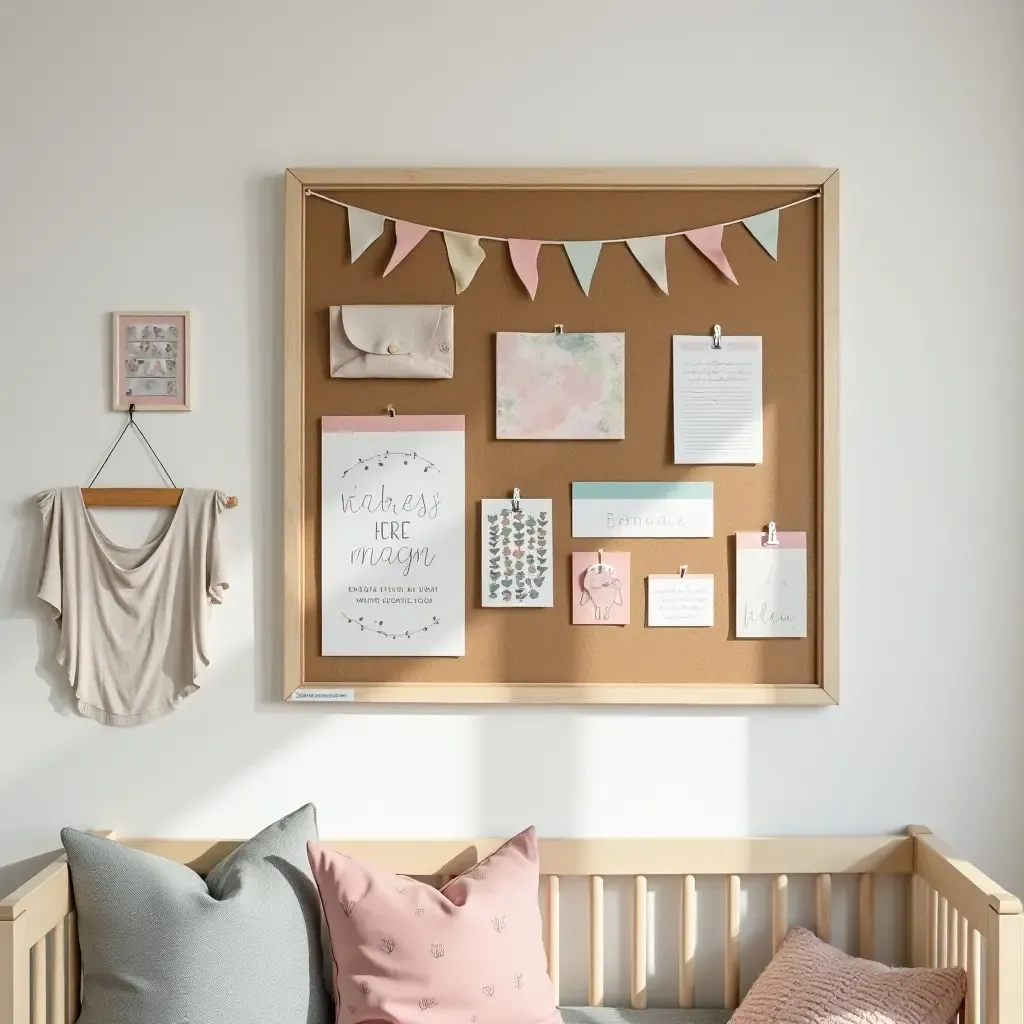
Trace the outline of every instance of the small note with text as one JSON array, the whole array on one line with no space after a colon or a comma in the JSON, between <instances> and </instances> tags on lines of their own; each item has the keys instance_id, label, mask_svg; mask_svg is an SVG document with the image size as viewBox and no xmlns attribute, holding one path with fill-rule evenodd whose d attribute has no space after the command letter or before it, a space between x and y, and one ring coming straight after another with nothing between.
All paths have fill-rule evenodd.
<instances>
[{"instance_id":1,"label":"small note with text","mask_svg":"<svg viewBox=\"0 0 1024 1024\"><path fill-rule=\"evenodd\" d=\"M758 532L741 532L736 534L736 635L740 638L802 638L807 636L807 548L806 533L780 531L776 534L778 545L764 544L765 534Z\"/></svg>"}]
</instances>

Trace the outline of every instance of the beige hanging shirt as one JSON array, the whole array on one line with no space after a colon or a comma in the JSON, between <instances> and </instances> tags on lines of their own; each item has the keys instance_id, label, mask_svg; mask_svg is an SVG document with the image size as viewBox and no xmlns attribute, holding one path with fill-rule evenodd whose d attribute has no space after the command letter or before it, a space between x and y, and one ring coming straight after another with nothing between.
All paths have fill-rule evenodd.
<instances>
[{"instance_id":1,"label":"beige hanging shirt","mask_svg":"<svg viewBox=\"0 0 1024 1024\"><path fill-rule=\"evenodd\" d=\"M45 553L39 596L51 606L62 633L57 660L65 667L81 713L106 724L131 727L168 713L197 688L198 672L209 663L207 650L209 605L220 603L226 588L218 538L218 519L227 502L224 495L216 491L185 489L168 525L159 537L138 548L123 548L104 535L84 503L80 488L64 488L44 493L38 498L44 521Z\"/></svg>"}]
</instances>

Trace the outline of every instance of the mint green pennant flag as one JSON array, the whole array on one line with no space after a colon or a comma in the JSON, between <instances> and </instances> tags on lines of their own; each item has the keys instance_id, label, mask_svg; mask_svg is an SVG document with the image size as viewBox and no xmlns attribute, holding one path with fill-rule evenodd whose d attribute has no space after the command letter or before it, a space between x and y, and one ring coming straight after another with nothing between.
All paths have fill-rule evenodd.
<instances>
[{"instance_id":1,"label":"mint green pennant flag","mask_svg":"<svg viewBox=\"0 0 1024 1024\"><path fill-rule=\"evenodd\" d=\"M666 252L666 235L657 235L627 239L626 244L645 271L664 293L668 295L669 289L667 275Z\"/></svg>"},{"instance_id":2,"label":"mint green pennant flag","mask_svg":"<svg viewBox=\"0 0 1024 1024\"><path fill-rule=\"evenodd\" d=\"M778 260L779 215L780 211L775 209L743 219L742 222L753 236L773 259Z\"/></svg>"},{"instance_id":3,"label":"mint green pennant flag","mask_svg":"<svg viewBox=\"0 0 1024 1024\"><path fill-rule=\"evenodd\" d=\"M381 215L373 212L350 206L348 210L349 237L350 247L350 262L355 262L370 245L380 237L383 232L385 218Z\"/></svg>"},{"instance_id":4,"label":"mint green pennant flag","mask_svg":"<svg viewBox=\"0 0 1024 1024\"><path fill-rule=\"evenodd\" d=\"M562 243L580 285L585 294L589 297L589 290L594 272L601 252L602 241L570 241Z\"/></svg>"}]
</instances>

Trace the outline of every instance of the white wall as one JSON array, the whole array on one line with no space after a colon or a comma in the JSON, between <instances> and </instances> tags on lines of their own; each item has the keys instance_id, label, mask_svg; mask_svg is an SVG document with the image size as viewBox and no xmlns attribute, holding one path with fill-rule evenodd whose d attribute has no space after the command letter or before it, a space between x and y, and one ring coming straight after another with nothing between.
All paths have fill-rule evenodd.
<instances>
[{"instance_id":1,"label":"white wall","mask_svg":"<svg viewBox=\"0 0 1024 1024\"><path fill-rule=\"evenodd\" d=\"M5 439L0 497L0 864L55 847L59 825L110 826L132 833L243 834L311 798L329 835L503 834L534 820L546 834L607 835L877 831L924 821L1018 892L1024 890L1020 723L1024 707L1022 632L1022 207L1022 12L1016 0L789 0L713 3L526 0L502 7L473 0L293 1L8 0L0 10L0 433ZM418 711L282 706L278 694L282 170L288 165L617 164L834 164L842 168L842 707L815 711ZM109 310L188 307L196 312L197 404L191 415L146 418L147 434L181 480L238 494L242 504L226 521L233 589L216 616L216 659L196 694L171 718L118 732L72 716L53 656L54 630L33 598L40 549L33 492L86 480L122 421L106 407ZM113 466L110 482L156 479L132 449Z\"/></svg>"}]
</instances>

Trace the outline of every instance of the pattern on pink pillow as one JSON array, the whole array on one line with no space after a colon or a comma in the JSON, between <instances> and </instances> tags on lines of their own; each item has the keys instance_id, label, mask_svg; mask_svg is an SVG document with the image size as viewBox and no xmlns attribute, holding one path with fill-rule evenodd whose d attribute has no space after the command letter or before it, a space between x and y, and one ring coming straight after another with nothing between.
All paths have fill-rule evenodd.
<instances>
[{"instance_id":1,"label":"pattern on pink pillow","mask_svg":"<svg viewBox=\"0 0 1024 1024\"><path fill-rule=\"evenodd\" d=\"M308 844L309 860L328 922L334 961L338 1024L360 1024L380 1021L401 1024L561 1024L547 972L538 902L539 868L535 830L527 829L440 891L424 883L361 864L318 843Z\"/></svg>"},{"instance_id":2,"label":"pattern on pink pillow","mask_svg":"<svg viewBox=\"0 0 1024 1024\"><path fill-rule=\"evenodd\" d=\"M962 1003L966 989L966 973L960 968L891 968L875 962L852 957L827 944L805 928L791 929L771 963L754 983L729 1024L773 1024L783 1021L795 1024L901 1024L950 1024Z\"/></svg>"}]
</instances>

